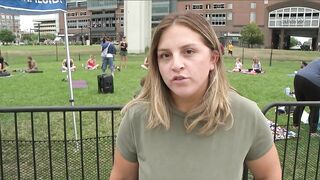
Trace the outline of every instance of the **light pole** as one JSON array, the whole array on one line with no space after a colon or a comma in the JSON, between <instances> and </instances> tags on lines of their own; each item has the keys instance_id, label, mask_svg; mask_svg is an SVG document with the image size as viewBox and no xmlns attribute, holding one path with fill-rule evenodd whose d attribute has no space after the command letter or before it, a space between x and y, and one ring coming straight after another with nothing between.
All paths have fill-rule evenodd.
<instances>
[{"instance_id":1,"label":"light pole","mask_svg":"<svg viewBox=\"0 0 320 180\"><path fill-rule=\"evenodd\" d=\"M38 23L38 42L40 46L40 23Z\"/></svg>"}]
</instances>

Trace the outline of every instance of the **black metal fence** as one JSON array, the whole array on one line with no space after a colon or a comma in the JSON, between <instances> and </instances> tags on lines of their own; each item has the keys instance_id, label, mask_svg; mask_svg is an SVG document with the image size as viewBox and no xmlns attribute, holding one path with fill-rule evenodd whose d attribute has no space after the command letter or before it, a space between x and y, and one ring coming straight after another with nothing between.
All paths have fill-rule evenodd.
<instances>
[{"instance_id":1,"label":"black metal fence","mask_svg":"<svg viewBox=\"0 0 320 180\"><path fill-rule=\"evenodd\" d=\"M120 111L122 106L113 106L111 107L39 107L17 108L0 108L0 179L108 179L112 167L115 142L115 132L118 128L121 118ZM320 106L320 102L283 102L281 103L274 103L269 105L263 109L263 113L273 122L270 126L273 131L275 144L276 144L281 161L283 175L283 179L319 179L320 137L311 137L308 124L301 124L297 130L292 127L292 110L297 106ZM243 179L252 179L249 172L245 171Z\"/></svg>"},{"instance_id":2,"label":"black metal fence","mask_svg":"<svg viewBox=\"0 0 320 180\"><path fill-rule=\"evenodd\" d=\"M294 128L292 124L293 113L292 113L296 106L302 106L306 107L311 106L315 106L320 107L320 101L305 101L303 102L285 102L273 103L265 107L262 111L266 116L268 118L274 122L274 124L270 125L273 130L274 139L280 158L282 170L282 179L292 179L317 180L320 178L319 169L320 147L320 136L311 136L308 123L301 122L299 128ZM308 112L308 108L306 108L306 112ZM318 135L320 133L318 128Z\"/></svg>"},{"instance_id":3,"label":"black metal fence","mask_svg":"<svg viewBox=\"0 0 320 180\"><path fill-rule=\"evenodd\" d=\"M119 125L121 106L115 106L113 107L39 107L17 108L0 108L0 179L108 179L113 161L115 135L115 129Z\"/></svg>"}]
</instances>

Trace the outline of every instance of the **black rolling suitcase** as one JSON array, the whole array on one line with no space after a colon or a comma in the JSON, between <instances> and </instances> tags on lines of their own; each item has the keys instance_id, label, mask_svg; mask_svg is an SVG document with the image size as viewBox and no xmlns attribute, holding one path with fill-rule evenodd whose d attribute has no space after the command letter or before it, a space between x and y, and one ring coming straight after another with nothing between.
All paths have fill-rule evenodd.
<instances>
[{"instance_id":1,"label":"black rolling suitcase","mask_svg":"<svg viewBox=\"0 0 320 180\"><path fill-rule=\"evenodd\" d=\"M99 75L97 76L98 84L98 92L101 93L112 93L114 92L113 77L114 76L110 75L102 74L103 75Z\"/></svg>"}]
</instances>

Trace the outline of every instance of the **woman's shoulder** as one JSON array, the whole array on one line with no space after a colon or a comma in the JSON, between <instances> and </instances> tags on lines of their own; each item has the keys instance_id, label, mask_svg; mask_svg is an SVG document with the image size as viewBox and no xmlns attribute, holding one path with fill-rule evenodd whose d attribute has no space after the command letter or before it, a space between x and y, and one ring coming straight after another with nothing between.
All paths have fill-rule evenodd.
<instances>
[{"instance_id":1,"label":"woman's shoulder","mask_svg":"<svg viewBox=\"0 0 320 180\"><path fill-rule=\"evenodd\" d=\"M249 111L253 109L257 108L257 103L241 95L234 91L230 91L229 94L230 101L231 103L231 107L235 109L239 109Z\"/></svg>"},{"instance_id":2,"label":"woman's shoulder","mask_svg":"<svg viewBox=\"0 0 320 180\"><path fill-rule=\"evenodd\" d=\"M128 123L132 124L134 126L139 126L144 125L147 121L149 113L149 108L150 106L146 103L142 103L138 102L134 104L132 104L129 106L125 107L126 109L124 112L124 119L122 119Z\"/></svg>"}]
</instances>

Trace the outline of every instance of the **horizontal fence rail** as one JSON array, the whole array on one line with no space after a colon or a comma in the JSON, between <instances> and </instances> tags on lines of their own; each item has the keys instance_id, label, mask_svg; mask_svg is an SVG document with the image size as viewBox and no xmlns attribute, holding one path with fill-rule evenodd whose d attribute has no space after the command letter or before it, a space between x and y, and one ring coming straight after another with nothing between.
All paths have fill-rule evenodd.
<instances>
[{"instance_id":1,"label":"horizontal fence rail","mask_svg":"<svg viewBox=\"0 0 320 180\"><path fill-rule=\"evenodd\" d=\"M292 179L317 180L320 178L319 171L320 136L311 136L309 125L301 121L300 124L297 128L293 126L293 112L296 107L305 107L305 111L309 113L309 107L320 107L320 101L301 101L299 102L278 102L267 105L262 111L266 116L269 119L274 123L270 126L273 132L273 137L280 157L282 170L282 179ZM319 124L317 133L319 134Z\"/></svg>"},{"instance_id":2,"label":"horizontal fence rail","mask_svg":"<svg viewBox=\"0 0 320 180\"><path fill-rule=\"evenodd\" d=\"M28 107L6 108L0 108L0 179L102 179L107 179L111 170L113 160L115 141L115 132L121 120L120 110L123 106L112 106L108 107Z\"/></svg>"}]
</instances>

